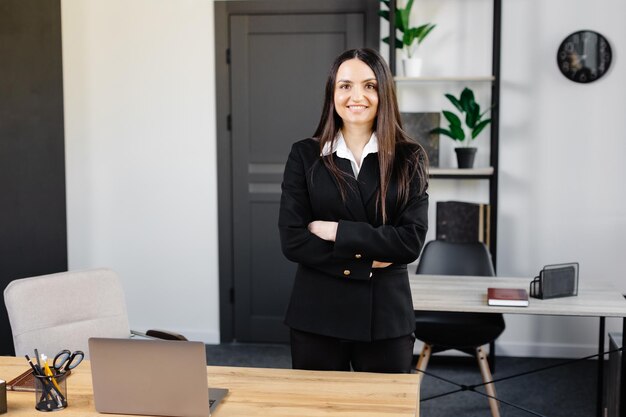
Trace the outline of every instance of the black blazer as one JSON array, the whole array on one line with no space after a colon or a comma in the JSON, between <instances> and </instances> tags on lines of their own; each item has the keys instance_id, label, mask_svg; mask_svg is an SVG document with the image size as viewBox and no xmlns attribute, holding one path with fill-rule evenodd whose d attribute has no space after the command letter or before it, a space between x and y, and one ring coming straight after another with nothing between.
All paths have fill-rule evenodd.
<instances>
[{"instance_id":1,"label":"black blazer","mask_svg":"<svg viewBox=\"0 0 626 417\"><path fill-rule=\"evenodd\" d=\"M311 138L294 143L285 167L279 216L279 227L282 249L286 257L298 265L285 323L295 329L348 340L369 341L404 336L414 332L415 321L406 265L418 257L423 245L427 228L428 194L418 195L419 180L416 175L411 183L408 202L399 207L396 201L397 189L392 179L387 198L387 224L383 225L376 201L376 192L379 187L379 167L377 154L369 154L363 161L356 181L349 160L332 155L339 169L349 174L349 185L346 189L346 202L342 201L338 183L320 160L319 142ZM306 225L315 220L335 221L339 223L335 242L326 241L309 232ZM373 260L394 263L386 268L371 268ZM404 152L395 152L400 158Z\"/></svg>"}]
</instances>

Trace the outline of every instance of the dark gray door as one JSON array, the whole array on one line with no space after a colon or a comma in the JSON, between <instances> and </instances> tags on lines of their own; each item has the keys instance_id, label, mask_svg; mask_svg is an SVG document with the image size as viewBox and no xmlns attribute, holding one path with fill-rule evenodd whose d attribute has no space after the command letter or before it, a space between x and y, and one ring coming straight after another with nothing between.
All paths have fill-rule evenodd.
<instances>
[{"instance_id":1,"label":"dark gray door","mask_svg":"<svg viewBox=\"0 0 626 417\"><path fill-rule=\"evenodd\" d=\"M279 342L288 340L288 329L282 324L296 267L284 258L281 251L277 227L281 180L285 162L293 142L311 136L318 122L322 106L325 80L331 63L337 55L346 49L364 45L364 15L356 13L337 14L235 15L230 17L232 128L233 267L235 295L235 338L240 341L256 341Z\"/></svg>"}]
</instances>

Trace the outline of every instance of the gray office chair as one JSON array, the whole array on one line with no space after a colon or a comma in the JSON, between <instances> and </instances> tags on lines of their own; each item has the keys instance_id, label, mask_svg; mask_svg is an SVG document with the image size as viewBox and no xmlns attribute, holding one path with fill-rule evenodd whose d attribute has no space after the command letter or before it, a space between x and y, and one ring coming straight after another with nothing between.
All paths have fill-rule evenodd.
<instances>
[{"instance_id":1,"label":"gray office chair","mask_svg":"<svg viewBox=\"0 0 626 417\"><path fill-rule=\"evenodd\" d=\"M67 272L14 280L4 289L4 298L12 331L16 356L32 355L35 348L48 355L54 355L62 349L81 350L88 356L88 337L128 338L135 335L173 340L187 340L184 336L166 331L150 330L144 334L130 330L123 289L116 273L109 269L88 270Z\"/></svg>"},{"instance_id":2,"label":"gray office chair","mask_svg":"<svg viewBox=\"0 0 626 417\"><path fill-rule=\"evenodd\" d=\"M505 327L503 314L440 312L416 312L416 338L425 342L415 369L425 371L432 353L451 349L455 349L473 355L477 358L480 370L487 394L496 397L495 387L488 383L493 380L487 358L482 346L491 343L501 334ZM467 243L453 243L436 240L427 243L420 258L416 274L442 275L495 276L490 254L486 246L481 242ZM498 400L489 399L492 416L499 417ZM420 380L424 374L420 372Z\"/></svg>"}]
</instances>

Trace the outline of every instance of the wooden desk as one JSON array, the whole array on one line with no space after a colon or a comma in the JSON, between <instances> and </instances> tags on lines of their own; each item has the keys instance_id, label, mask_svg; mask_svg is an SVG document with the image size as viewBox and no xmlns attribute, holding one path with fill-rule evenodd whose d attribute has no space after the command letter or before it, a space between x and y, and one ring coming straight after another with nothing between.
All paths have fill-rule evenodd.
<instances>
[{"instance_id":1,"label":"wooden desk","mask_svg":"<svg viewBox=\"0 0 626 417\"><path fill-rule=\"evenodd\" d=\"M420 416L417 411L419 386L417 375L359 373L353 372L325 372L256 368L222 367L207 367L209 386L229 388L230 392L214 414L219 417L240 416L250 417L293 416L305 416L414 417ZM96 412L94 407L90 365L88 361L84 361L67 380L68 408L60 412L67 417L109 416ZM8 417L43 415L34 409L34 393L8 391ZM10 380L28 368L25 358L0 357L0 379Z\"/></svg>"},{"instance_id":2,"label":"wooden desk","mask_svg":"<svg viewBox=\"0 0 626 417\"><path fill-rule=\"evenodd\" d=\"M530 298L528 307L488 306L487 301L487 287L512 288L523 288L528 291L532 278L418 275L412 273L409 277L415 311L442 311L542 315L599 317L600 323L598 349L598 358L604 358L605 317L623 317L623 331L626 336L626 300L620 292L602 285L586 284L579 287L578 296L543 300ZM597 406L596 413L598 417L602 417L603 369L604 360L598 360ZM626 360L623 359L621 373L621 390L620 397L621 403L620 416L626 417Z\"/></svg>"}]
</instances>

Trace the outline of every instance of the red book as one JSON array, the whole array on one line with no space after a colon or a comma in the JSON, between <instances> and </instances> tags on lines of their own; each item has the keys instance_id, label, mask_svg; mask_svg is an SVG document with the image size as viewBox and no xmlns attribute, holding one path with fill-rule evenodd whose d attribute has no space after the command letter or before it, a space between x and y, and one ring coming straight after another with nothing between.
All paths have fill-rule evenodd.
<instances>
[{"instance_id":1,"label":"red book","mask_svg":"<svg viewBox=\"0 0 626 417\"><path fill-rule=\"evenodd\" d=\"M519 306L524 307L529 305L528 293L525 289L505 288L488 288L488 305L495 306Z\"/></svg>"}]
</instances>

